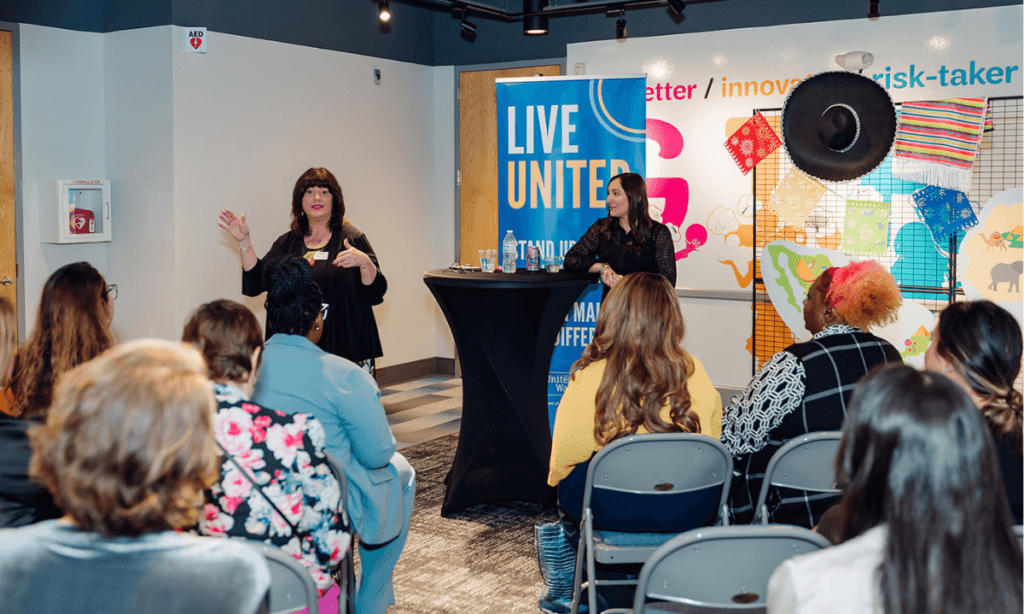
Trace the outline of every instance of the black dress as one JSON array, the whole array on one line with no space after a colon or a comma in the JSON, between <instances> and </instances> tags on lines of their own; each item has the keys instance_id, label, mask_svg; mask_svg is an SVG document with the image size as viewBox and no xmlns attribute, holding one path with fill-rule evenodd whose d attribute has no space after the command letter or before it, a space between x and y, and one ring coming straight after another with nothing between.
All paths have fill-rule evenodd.
<instances>
[{"instance_id":1,"label":"black dress","mask_svg":"<svg viewBox=\"0 0 1024 614\"><path fill-rule=\"evenodd\" d=\"M602 239L601 233L610 218L601 218L592 225L581 238L564 256L564 267L566 271L586 272L597 262L608 263L615 272L620 275L641 271L662 274L675 287L677 274L674 247L670 232L666 226L657 222L652 222L651 235L640 247L639 254L626 247L626 243L633 238L633 232L626 233L616 219L612 220L612 233L610 239ZM608 286L603 286L602 300L609 290Z\"/></svg>"},{"instance_id":2,"label":"black dress","mask_svg":"<svg viewBox=\"0 0 1024 614\"><path fill-rule=\"evenodd\" d=\"M326 245L318 250L307 249L303 236L290 231L280 236L262 259L250 271L242 271L242 293L247 296L257 296L266 290L264 283L264 266L266 262L283 256L296 255L306 257L311 263L314 278L321 290L324 300L329 306L322 337L317 345L323 350L355 362L382 356L383 352L372 306L382 303L387 289L387 283L374 252L365 235L349 223L345 223L340 231L335 231ZM350 245L366 253L378 270L374 283L362 285L358 268L335 267L331 264L339 252L344 250L344 239L348 239ZM268 339L274 332L268 323L266 334Z\"/></svg>"}]
</instances>

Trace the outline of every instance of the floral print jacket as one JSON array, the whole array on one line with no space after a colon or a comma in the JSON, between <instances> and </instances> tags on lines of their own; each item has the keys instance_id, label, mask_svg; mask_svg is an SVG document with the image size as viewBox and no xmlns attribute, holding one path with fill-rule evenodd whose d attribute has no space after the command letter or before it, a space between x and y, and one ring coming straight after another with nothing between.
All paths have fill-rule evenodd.
<instances>
[{"instance_id":1,"label":"floral print jacket","mask_svg":"<svg viewBox=\"0 0 1024 614\"><path fill-rule=\"evenodd\" d=\"M221 478L207 491L204 512L198 527L202 535L241 537L273 545L289 553L307 567L322 595L332 584L330 570L340 562L350 544L347 521L342 512L340 486L326 459L324 429L315 417L270 410L249 402L241 390L232 385L214 384L219 409L215 419L215 437L232 458L222 457ZM287 519L283 518L268 502L268 496ZM261 493L253 486L254 482L260 486ZM245 470L249 478L242 474L240 467Z\"/></svg>"}]
</instances>

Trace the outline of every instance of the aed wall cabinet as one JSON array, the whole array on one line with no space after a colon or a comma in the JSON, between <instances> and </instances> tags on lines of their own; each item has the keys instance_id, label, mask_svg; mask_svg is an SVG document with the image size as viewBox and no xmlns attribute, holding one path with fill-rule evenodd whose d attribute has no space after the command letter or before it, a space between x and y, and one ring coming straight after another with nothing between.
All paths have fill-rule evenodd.
<instances>
[{"instance_id":1,"label":"aed wall cabinet","mask_svg":"<svg viewBox=\"0 0 1024 614\"><path fill-rule=\"evenodd\" d=\"M42 242L64 244L107 242L112 241L111 228L111 201L109 180L53 180L48 195L42 195L40 210L40 234Z\"/></svg>"}]
</instances>

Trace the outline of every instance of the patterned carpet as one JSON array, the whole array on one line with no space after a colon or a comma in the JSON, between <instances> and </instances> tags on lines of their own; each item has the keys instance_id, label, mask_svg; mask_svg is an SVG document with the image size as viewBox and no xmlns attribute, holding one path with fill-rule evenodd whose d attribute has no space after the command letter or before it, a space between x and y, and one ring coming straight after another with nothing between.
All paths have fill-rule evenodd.
<instances>
[{"instance_id":1,"label":"patterned carpet","mask_svg":"<svg viewBox=\"0 0 1024 614\"><path fill-rule=\"evenodd\" d=\"M537 604L541 583L534 546L533 525L556 520L555 512L536 504L524 502L504 502L476 505L462 511L452 518L441 518L440 509L445 491L443 481L451 465L457 443L457 432L401 449L417 472L418 485L409 538L395 573L396 604L388 610L389 614L511 614L540 612Z\"/></svg>"}]
</instances>

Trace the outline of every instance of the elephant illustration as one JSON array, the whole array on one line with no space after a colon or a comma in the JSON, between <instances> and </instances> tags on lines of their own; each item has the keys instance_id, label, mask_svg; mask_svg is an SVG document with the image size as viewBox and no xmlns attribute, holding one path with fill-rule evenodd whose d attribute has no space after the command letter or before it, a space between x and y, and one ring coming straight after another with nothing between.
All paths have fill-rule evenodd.
<instances>
[{"instance_id":1,"label":"elephant illustration","mask_svg":"<svg viewBox=\"0 0 1024 614\"><path fill-rule=\"evenodd\" d=\"M997 263L991 270L991 283L988 287L989 290L998 290L998 284L1004 282L1008 282L1007 292L1019 292L1021 275L1024 270L1024 261L1016 261L1012 263Z\"/></svg>"}]
</instances>

